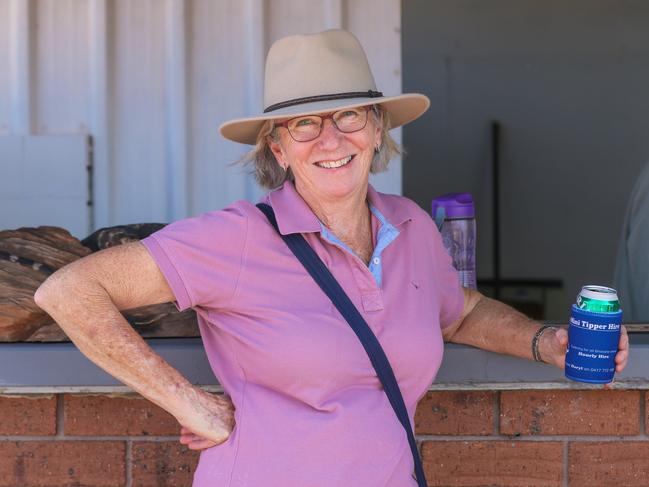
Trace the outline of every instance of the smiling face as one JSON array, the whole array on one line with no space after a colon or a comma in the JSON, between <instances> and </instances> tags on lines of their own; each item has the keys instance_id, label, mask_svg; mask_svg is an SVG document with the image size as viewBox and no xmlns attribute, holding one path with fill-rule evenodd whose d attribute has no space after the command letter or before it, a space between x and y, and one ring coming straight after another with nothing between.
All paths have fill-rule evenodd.
<instances>
[{"instance_id":1,"label":"smiling face","mask_svg":"<svg viewBox=\"0 0 649 487\"><path fill-rule=\"evenodd\" d=\"M367 113L367 123L363 129L350 133L343 133L336 128L331 118L325 119L320 136L308 142L297 142L291 136L286 127L276 127L277 137L275 141L269 140L268 144L279 164L283 167L290 167L295 179L296 190L308 201L317 201L321 203L330 203L354 196L366 196L369 174L375 148L381 144L382 122L377 119L372 110Z\"/></svg>"}]
</instances>

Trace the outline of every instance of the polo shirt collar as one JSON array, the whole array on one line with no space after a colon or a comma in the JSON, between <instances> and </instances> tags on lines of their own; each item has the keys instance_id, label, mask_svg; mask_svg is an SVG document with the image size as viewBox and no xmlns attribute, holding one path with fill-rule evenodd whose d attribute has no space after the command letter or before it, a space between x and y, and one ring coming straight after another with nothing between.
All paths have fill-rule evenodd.
<instances>
[{"instance_id":1,"label":"polo shirt collar","mask_svg":"<svg viewBox=\"0 0 649 487\"><path fill-rule=\"evenodd\" d=\"M285 235L293 233L312 233L321 231L321 224L310 208L297 191L292 181L286 181L281 187L269 193L268 198L275 212L280 234ZM405 205L400 204L394 205L389 205L385 195L376 191L370 183L368 187L368 202L373 206L394 226L398 226L412 218Z\"/></svg>"},{"instance_id":2,"label":"polo shirt collar","mask_svg":"<svg viewBox=\"0 0 649 487\"><path fill-rule=\"evenodd\" d=\"M385 218L390 224L396 227L402 225L403 223L412 219L412 213L408 210L408 206L400 202L396 204L389 204L387 200L394 197L392 196L377 192L370 183L368 186L368 193L367 198L370 204L376 208Z\"/></svg>"},{"instance_id":3,"label":"polo shirt collar","mask_svg":"<svg viewBox=\"0 0 649 487\"><path fill-rule=\"evenodd\" d=\"M279 229L281 234L285 235L293 233L306 233L321 232L320 222L295 188L294 184L290 181L285 181L281 187L269 193L268 197L275 213Z\"/></svg>"}]
</instances>

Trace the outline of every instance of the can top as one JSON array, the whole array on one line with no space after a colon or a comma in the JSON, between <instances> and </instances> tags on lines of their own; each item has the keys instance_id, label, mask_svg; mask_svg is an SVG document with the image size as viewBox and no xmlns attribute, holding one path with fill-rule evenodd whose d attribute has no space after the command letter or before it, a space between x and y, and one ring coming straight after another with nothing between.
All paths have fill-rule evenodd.
<instances>
[{"instance_id":1,"label":"can top","mask_svg":"<svg viewBox=\"0 0 649 487\"><path fill-rule=\"evenodd\" d=\"M577 307L592 312L611 313L618 312L620 308L616 290L608 287L592 285L584 286L577 297Z\"/></svg>"},{"instance_id":2,"label":"can top","mask_svg":"<svg viewBox=\"0 0 649 487\"><path fill-rule=\"evenodd\" d=\"M603 286L595 285L588 285L582 287L580 294L581 296L586 298L604 301L617 301L618 299L617 293L615 289Z\"/></svg>"},{"instance_id":3,"label":"can top","mask_svg":"<svg viewBox=\"0 0 649 487\"><path fill-rule=\"evenodd\" d=\"M431 211L433 218L436 218L438 208L444 208L446 218L473 218L475 215L474 201L470 193L448 193L432 200Z\"/></svg>"}]
</instances>

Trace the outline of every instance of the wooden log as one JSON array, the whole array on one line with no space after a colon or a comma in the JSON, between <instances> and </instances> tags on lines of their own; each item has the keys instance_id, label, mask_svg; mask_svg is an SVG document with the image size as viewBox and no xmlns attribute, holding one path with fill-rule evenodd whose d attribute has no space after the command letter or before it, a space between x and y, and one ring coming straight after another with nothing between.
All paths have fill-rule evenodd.
<instances>
[{"instance_id":1,"label":"wooden log","mask_svg":"<svg viewBox=\"0 0 649 487\"><path fill-rule=\"evenodd\" d=\"M24 228L0 231L0 342L15 342L20 341L43 342L70 341L62 329L33 302L34 291L51 273L73 261L102 249L141 239L165 225L154 223L129 225L100 229L80 242L65 230L57 227ZM123 314L132 326L144 337L200 337L194 311L190 309L180 314L172 302L123 311Z\"/></svg>"},{"instance_id":2,"label":"wooden log","mask_svg":"<svg viewBox=\"0 0 649 487\"><path fill-rule=\"evenodd\" d=\"M55 270L75 260L91 253L91 251L63 229L55 227L41 227L0 231L0 341L16 341L25 339L51 319L33 302L33 295L38 286Z\"/></svg>"},{"instance_id":3,"label":"wooden log","mask_svg":"<svg viewBox=\"0 0 649 487\"><path fill-rule=\"evenodd\" d=\"M196 337L200 336L197 325L195 312L192 310L178 311L174 304L170 303L159 304L122 311L122 313L127 320L140 335L146 338L179 337ZM63 331L47 314L47 320L39 324L31 334L22 340L28 342L60 342L69 340Z\"/></svg>"},{"instance_id":4,"label":"wooden log","mask_svg":"<svg viewBox=\"0 0 649 487\"><path fill-rule=\"evenodd\" d=\"M88 248L93 252L118 245L134 241L140 240L146 237L165 226L165 224L157 223L147 223L143 224L135 224L116 226L103 228L96 231L81 241L81 244Z\"/></svg>"}]
</instances>

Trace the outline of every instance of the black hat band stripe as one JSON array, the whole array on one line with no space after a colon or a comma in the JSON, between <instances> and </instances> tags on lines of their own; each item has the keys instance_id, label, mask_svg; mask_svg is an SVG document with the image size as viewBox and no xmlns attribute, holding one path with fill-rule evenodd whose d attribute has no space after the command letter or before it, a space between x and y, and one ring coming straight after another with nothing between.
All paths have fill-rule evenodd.
<instances>
[{"instance_id":1,"label":"black hat band stripe","mask_svg":"<svg viewBox=\"0 0 649 487\"><path fill-rule=\"evenodd\" d=\"M271 105L265 109L263 113L266 113L280 109L296 105L321 101L355 98L363 98L361 97L376 98L383 97L383 93L378 91L368 90L369 91L357 92L349 92L333 94L329 94L299 98L286 101Z\"/></svg>"}]
</instances>

